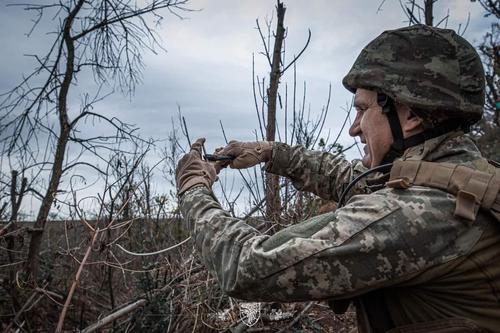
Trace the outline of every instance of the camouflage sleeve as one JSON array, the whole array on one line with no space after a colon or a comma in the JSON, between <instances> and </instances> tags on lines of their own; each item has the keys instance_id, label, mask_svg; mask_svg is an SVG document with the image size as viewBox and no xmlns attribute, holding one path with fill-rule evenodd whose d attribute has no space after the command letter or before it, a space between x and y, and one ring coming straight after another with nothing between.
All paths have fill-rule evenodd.
<instances>
[{"instance_id":1,"label":"camouflage sleeve","mask_svg":"<svg viewBox=\"0 0 500 333\"><path fill-rule=\"evenodd\" d=\"M307 150L302 145L292 147L283 143L275 143L273 147L273 155L271 161L266 164L266 171L289 178L297 190L311 192L319 196L324 199L337 201L345 188L355 177L366 170L358 159L352 162L347 161L341 153L336 155L326 152ZM351 195L356 194L365 193L365 182L361 180L351 192Z\"/></svg>"},{"instance_id":2,"label":"camouflage sleeve","mask_svg":"<svg viewBox=\"0 0 500 333\"><path fill-rule=\"evenodd\" d=\"M258 301L299 301L321 299L338 299L356 296L372 290L404 282L428 268L449 261L467 253L480 237L482 232L480 226L471 226L463 221L453 218L454 199L437 190L417 188L405 191L409 194L403 197L396 195L391 191L382 190L371 194L354 196L346 206L334 212L314 217L299 224L286 228L271 236L262 234L241 220L232 217L223 210L209 189L200 187L186 193L181 199L180 207L183 215L192 225L195 245L209 269L214 273L223 291L231 296L242 299Z\"/></svg>"}]
</instances>

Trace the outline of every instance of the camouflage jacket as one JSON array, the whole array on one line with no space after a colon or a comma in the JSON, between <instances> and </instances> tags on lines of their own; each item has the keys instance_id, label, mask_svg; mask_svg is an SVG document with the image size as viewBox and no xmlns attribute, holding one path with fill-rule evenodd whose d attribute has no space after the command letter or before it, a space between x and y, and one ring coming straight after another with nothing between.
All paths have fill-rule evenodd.
<instances>
[{"instance_id":1,"label":"camouflage jacket","mask_svg":"<svg viewBox=\"0 0 500 333\"><path fill-rule=\"evenodd\" d=\"M405 190L399 190L386 187L371 193L364 183L356 188L345 206L333 212L317 216L282 230L271 236L262 234L241 220L224 211L210 190L200 187L190 190L182 197L180 206L183 216L191 223L196 246L210 270L215 274L223 291L236 298L258 301L291 301L343 299L366 295L380 289L394 326L452 317L467 317L483 328L494 331L500 327L500 265L495 261L500 255L500 233L496 222L485 212L480 212L474 224L454 217L455 197L437 189L415 186ZM338 199L339 194L352 179L364 169L357 163L350 163L342 157L277 143L274 148L272 159L266 166L268 171L290 178L297 189L312 192L324 198ZM486 168L487 164L471 140L459 132L439 137L407 150L403 158L423 159L429 161L458 163L475 168ZM361 318L361 331L370 331L366 323L369 318Z\"/></svg>"}]
</instances>

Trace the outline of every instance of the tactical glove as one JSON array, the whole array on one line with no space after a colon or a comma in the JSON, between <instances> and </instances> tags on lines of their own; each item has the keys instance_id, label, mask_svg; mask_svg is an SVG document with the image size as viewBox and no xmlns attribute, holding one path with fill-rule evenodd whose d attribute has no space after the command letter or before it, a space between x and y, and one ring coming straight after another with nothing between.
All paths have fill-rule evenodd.
<instances>
[{"instance_id":1,"label":"tactical glove","mask_svg":"<svg viewBox=\"0 0 500 333\"><path fill-rule=\"evenodd\" d=\"M235 159L229 162L225 162L225 165L229 164L230 167L236 169L242 169L251 167L262 162L266 162L271 159L272 155L273 142L266 141L246 142L230 141L228 145L222 149L215 150L217 155L226 155L235 157Z\"/></svg>"},{"instance_id":2,"label":"tactical glove","mask_svg":"<svg viewBox=\"0 0 500 333\"><path fill-rule=\"evenodd\" d=\"M202 160L201 155L202 146L205 142L205 138L201 138L192 144L190 152L184 155L178 163L176 170L176 179L178 195L182 194L187 190L197 185L202 185L210 189L217 178L217 173L213 164Z\"/></svg>"}]
</instances>

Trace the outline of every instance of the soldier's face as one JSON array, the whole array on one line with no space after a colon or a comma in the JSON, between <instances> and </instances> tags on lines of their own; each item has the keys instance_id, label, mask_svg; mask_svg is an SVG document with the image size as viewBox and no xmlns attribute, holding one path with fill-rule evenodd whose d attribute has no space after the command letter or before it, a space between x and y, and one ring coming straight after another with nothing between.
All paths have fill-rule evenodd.
<instances>
[{"instance_id":1,"label":"soldier's face","mask_svg":"<svg viewBox=\"0 0 500 333\"><path fill-rule=\"evenodd\" d=\"M377 102L377 93L366 89L357 89L355 96L354 105L356 109L356 117L352 125L349 130L349 134L354 137L359 136L360 141L365 144L364 149L364 155L362 159L362 163L365 167L372 168L381 164L382 160L389 150L393 140L389 124L386 116L382 113L382 109Z\"/></svg>"}]
</instances>

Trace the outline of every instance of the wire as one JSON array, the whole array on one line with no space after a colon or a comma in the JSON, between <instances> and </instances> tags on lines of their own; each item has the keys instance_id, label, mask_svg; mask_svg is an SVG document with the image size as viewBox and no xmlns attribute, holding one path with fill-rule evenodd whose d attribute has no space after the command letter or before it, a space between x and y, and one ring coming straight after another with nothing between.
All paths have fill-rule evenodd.
<instances>
[{"instance_id":1,"label":"wire","mask_svg":"<svg viewBox=\"0 0 500 333\"><path fill-rule=\"evenodd\" d=\"M115 245L119 248L126 253L130 255L137 256L149 256L163 253L178 247L191 239L191 236L189 236L189 237L179 243L168 248L163 249L155 252L144 253L140 253L132 252L122 247L121 245L117 244Z\"/></svg>"},{"instance_id":2,"label":"wire","mask_svg":"<svg viewBox=\"0 0 500 333\"><path fill-rule=\"evenodd\" d=\"M347 194L352 188L358 182L363 178L367 176L372 173L383 170L392 168L393 163L387 163L389 164L385 164L375 167L364 172L348 184L346 188L342 193L338 202L338 206L339 208L343 206L344 205L344 201Z\"/></svg>"}]
</instances>

